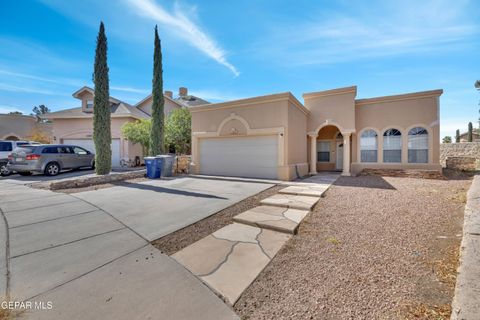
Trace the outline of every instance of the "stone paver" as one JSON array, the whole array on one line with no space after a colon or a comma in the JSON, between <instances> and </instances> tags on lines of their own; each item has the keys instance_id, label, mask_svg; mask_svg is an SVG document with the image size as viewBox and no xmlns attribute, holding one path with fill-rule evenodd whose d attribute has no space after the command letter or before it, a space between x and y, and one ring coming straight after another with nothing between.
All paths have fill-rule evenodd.
<instances>
[{"instance_id":1,"label":"stone paver","mask_svg":"<svg viewBox=\"0 0 480 320\"><path fill-rule=\"evenodd\" d=\"M233 223L219 230L176 253L172 257L201 279L215 291L224 297L229 303L234 304L238 299L243 291L250 285L283 245L291 236L283 233L237 223Z\"/></svg>"},{"instance_id":2,"label":"stone paver","mask_svg":"<svg viewBox=\"0 0 480 320\"><path fill-rule=\"evenodd\" d=\"M246 224L272 230L295 234L299 224L308 213L310 211L270 206L259 206L244 212L232 218L236 222Z\"/></svg>"},{"instance_id":3,"label":"stone paver","mask_svg":"<svg viewBox=\"0 0 480 320\"><path fill-rule=\"evenodd\" d=\"M162 254L155 248L148 245L94 271L59 288L50 291L35 298L36 301L53 301L53 310L39 310L26 313L26 318L34 320L68 319L72 320L89 319L151 319L174 320L180 319L211 320L239 320L238 316L203 284L184 268L169 257Z\"/></svg>"},{"instance_id":4,"label":"stone paver","mask_svg":"<svg viewBox=\"0 0 480 320\"><path fill-rule=\"evenodd\" d=\"M290 186L283 189L279 190L279 193L284 194L291 194L295 195L312 196L321 197L328 188L330 186L325 184L325 185L300 186Z\"/></svg>"},{"instance_id":5,"label":"stone paver","mask_svg":"<svg viewBox=\"0 0 480 320\"><path fill-rule=\"evenodd\" d=\"M260 201L262 205L267 205L283 207L296 209L307 210L311 210L313 206L317 203L320 198L316 197L296 195L284 194L276 194Z\"/></svg>"}]
</instances>

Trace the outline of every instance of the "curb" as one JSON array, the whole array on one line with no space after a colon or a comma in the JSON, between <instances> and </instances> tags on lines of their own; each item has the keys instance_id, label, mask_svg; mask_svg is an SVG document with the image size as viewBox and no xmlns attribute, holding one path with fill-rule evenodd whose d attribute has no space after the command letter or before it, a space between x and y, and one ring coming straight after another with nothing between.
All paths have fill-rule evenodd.
<instances>
[{"instance_id":1,"label":"curb","mask_svg":"<svg viewBox=\"0 0 480 320\"><path fill-rule=\"evenodd\" d=\"M451 320L470 320L479 319L480 311L480 176L476 175L467 194L467 202L465 208L463 232L463 236L461 244L460 263L452 306L452 311Z\"/></svg>"},{"instance_id":2,"label":"curb","mask_svg":"<svg viewBox=\"0 0 480 320\"><path fill-rule=\"evenodd\" d=\"M141 170L139 170L124 172L113 172L106 175L102 175L98 176L94 175L82 177L68 178L54 181L50 182L43 182L31 184L31 187L42 189L52 190L67 189L85 187L96 185L127 180L132 179L145 177L146 172L145 168Z\"/></svg>"}]
</instances>

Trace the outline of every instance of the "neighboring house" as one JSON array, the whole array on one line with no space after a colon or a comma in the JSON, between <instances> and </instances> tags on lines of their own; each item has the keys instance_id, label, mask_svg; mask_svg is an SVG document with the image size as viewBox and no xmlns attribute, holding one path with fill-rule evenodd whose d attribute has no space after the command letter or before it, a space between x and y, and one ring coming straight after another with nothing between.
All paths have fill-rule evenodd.
<instances>
[{"instance_id":1,"label":"neighboring house","mask_svg":"<svg viewBox=\"0 0 480 320\"><path fill-rule=\"evenodd\" d=\"M480 142L480 130L476 129L473 129L472 138L473 138L473 142ZM460 143L463 143L468 142L468 132L467 132L460 134Z\"/></svg>"},{"instance_id":2,"label":"neighboring house","mask_svg":"<svg viewBox=\"0 0 480 320\"><path fill-rule=\"evenodd\" d=\"M442 170L439 161L439 98L443 91L438 90L356 100L357 86L303 94L304 105L289 92L194 107L190 108L192 115L192 172L201 174L235 176L289 180L323 170L339 170L344 175L356 174L365 168L386 169L411 169Z\"/></svg>"},{"instance_id":3,"label":"neighboring house","mask_svg":"<svg viewBox=\"0 0 480 320\"><path fill-rule=\"evenodd\" d=\"M43 117L53 121L53 131L54 141L58 143L79 145L95 153L93 138L93 110L94 106L93 102L94 90L88 87L84 87L72 94L74 98L81 100L81 107L50 113ZM137 156L142 160L142 149L141 145L132 143L124 139L121 133L121 128L125 123L145 119L151 118L152 108L152 97L150 95L133 106L116 98L110 97L111 118L112 152L112 167L118 167L123 159L134 161ZM165 105L164 109L166 116L174 109L182 108L187 106L176 99L172 99L172 91L167 91L164 96L165 98Z\"/></svg>"},{"instance_id":4,"label":"neighboring house","mask_svg":"<svg viewBox=\"0 0 480 320\"><path fill-rule=\"evenodd\" d=\"M39 122L35 116L14 114L0 114L0 140L32 140L41 136L48 141L52 141L52 124Z\"/></svg>"}]
</instances>

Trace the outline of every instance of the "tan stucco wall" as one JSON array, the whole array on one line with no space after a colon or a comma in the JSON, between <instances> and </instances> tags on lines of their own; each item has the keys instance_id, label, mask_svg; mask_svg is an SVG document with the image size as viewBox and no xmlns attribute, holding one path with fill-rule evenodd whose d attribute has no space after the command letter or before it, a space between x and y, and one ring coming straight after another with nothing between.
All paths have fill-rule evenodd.
<instances>
[{"instance_id":1,"label":"tan stucco wall","mask_svg":"<svg viewBox=\"0 0 480 320\"><path fill-rule=\"evenodd\" d=\"M355 131L355 105L356 87L350 87L348 88L344 88L316 93L306 94L304 96L305 106L311 113L308 119L308 124L307 129L309 132L314 131L318 131L320 127L329 123L335 125L343 131L347 131L351 132Z\"/></svg>"},{"instance_id":2,"label":"tan stucco wall","mask_svg":"<svg viewBox=\"0 0 480 320\"><path fill-rule=\"evenodd\" d=\"M363 102L356 106L356 121L357 133L353 135L352 152L352 172L357 173L365 168L390 168L395 169L399 168L412 169L427 169L438 170L440 166L439 161L440 131L439 124L439 98L434 96L429 97L410 99L401 99L396 101L378 102L367 103ZM414 164L408 163L408 131L414 127L424 127L429 132L429 163L425 164ZM383 163L383 133L389 128L394 128L398 130L402 133L402 164ZM373 129L377 132L378 138L378 163L359 163L359 138L362 132L367 129Z\"/></svg>"},{"instance_id":3,"label":"tan stucco wall","mask_svg":"<svg viewBox=\"0 0 480 320\"><path fill-rule=\"evenodd\" d=\"M164 105L164 112L166 116L168 116L172 110L180 108L180 106L167 98L164 99L165 102ZM150 97L137 106L140 109L150 115L152 114L152 97Z\"/></svg>"},{"instance_id":4,"label":"tan stucco wall","mask_svg":"<svg viewBox=\"0 0 480 320\"><path fill-rule=\"evenodd\" d=\"M308 174L307 145L307 137L306 133L307 125L307 115L299 109L294 106L291 102L289 102L288 113L288 125L285 133L287 138L285 147L287 159L286 160L289 167L289 179L294 179Z\"/></svg>"},{"instance_id":5,"label":"tan stucco wall","mask_svg":"<svg viewBox=\"0 0 480 320\"><path fill-rule=\"evenodd\" d=\"M93 118L84 118L82 119L55 119L53 125L54 143L63 143L63 139L92 139L93 135ZM142 157L142 151L141 146L133 144L123 139L121 132L121 127L127 122L137 121L132 118L111 118L111 131L112 139L121 139L121 148L120 153L122 158L128 158L132 160L137 156Z\"/></svg>"},{"instance_id":6,"label":"tan stucco wall","mask_svg":"<svg viewBox=\"0 0 480 320\"><path fill-rule=\"evenodd\" d=\"M52 124L44 123L38 123L35 117L31 116L21 115L16 115L0 114L0 139L4 139L10 136L16 137L22 140L30 140L34 134L39 133L43 135L50 140L52 139Z\"/></svg>"}]
</instances>

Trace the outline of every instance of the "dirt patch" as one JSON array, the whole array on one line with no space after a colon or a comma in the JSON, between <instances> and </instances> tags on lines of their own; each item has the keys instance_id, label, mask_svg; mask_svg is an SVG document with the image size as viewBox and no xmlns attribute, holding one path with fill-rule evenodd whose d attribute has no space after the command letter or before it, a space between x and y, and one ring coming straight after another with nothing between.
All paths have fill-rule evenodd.
<instances>
[{"instance_id":1,"label":"dirt patch","mask_svg":"<svg viewBox=\"0 0 480 320\"><path fill-rule=\"evenodd\" d=\"M1 307L0 308L0 320L13 320L23 318L22 314L23 316L24 311L20 310L15 310L5 309Z\"/></svg>"},{"instance_id":2,"label":"dirt patch","mask_svg":"<svg viewBox=\"0 0 480 320\"><path fill-rule=\"evenodd\" d=\"M95 190L104 189L116 186L125 186L129 184L142 182L150 180L146 178L135 178L137 179L132 179L118 182L95 185L85 187L71 188L65 189L51 190L54 192L64 193L69 194Z\"/></svg>"},{"instance_id":3,"label":"dirt patch","mask_svg":"<svg viewBox=\"0 0 480 320\"><path fill-rule=\"evenodd\" d=\"M281 189L286 187L284 186L274 186L258 194L241 201L229 207L224 209L219 212L196 223L179 230L166 236L152 242L153 245L167 255L171 255L180 250L231 223L234 216L259 205L259 201L277 193Z\"/></svg>"},{"instance_id":4,"label":"dirt patch","mask_svg":"<svg viewBox=\"0 0 480 320\"><path fill-rule=\"evenodd\" d=\"M242 296L234 306L237 313L245 319L448 319L454 287L463 219L464 195L470 184L470 180L440 180L370 176L352 178L343 176L331 187L300 226L298 235L290 240Z\"/></svg>"}]
</instances>

